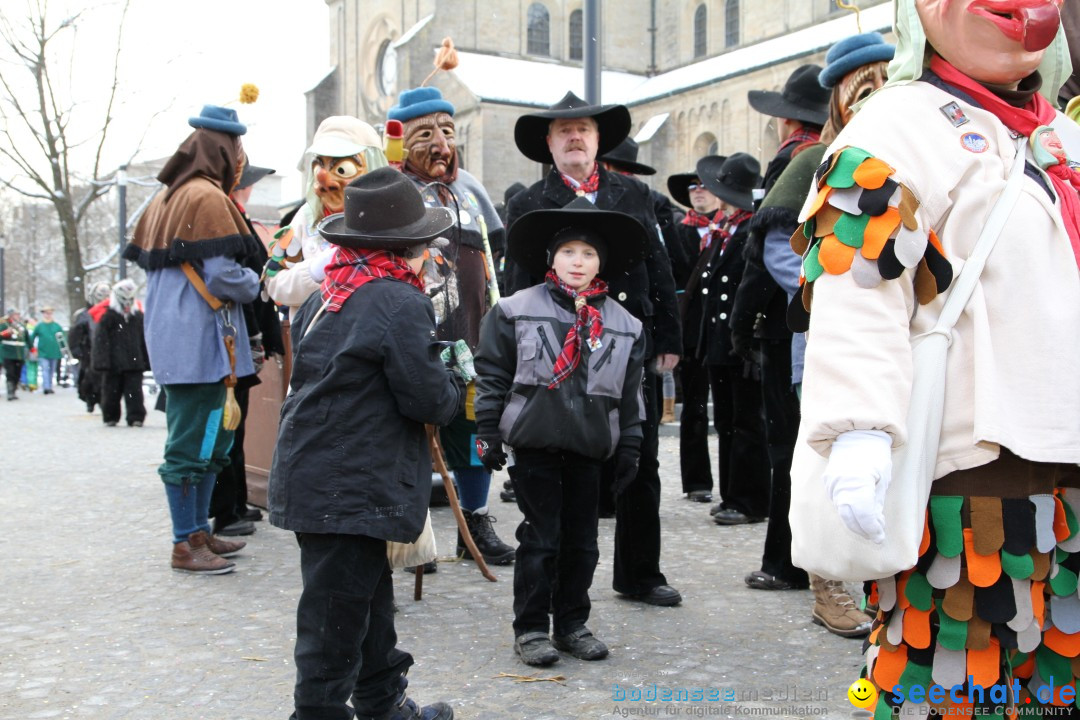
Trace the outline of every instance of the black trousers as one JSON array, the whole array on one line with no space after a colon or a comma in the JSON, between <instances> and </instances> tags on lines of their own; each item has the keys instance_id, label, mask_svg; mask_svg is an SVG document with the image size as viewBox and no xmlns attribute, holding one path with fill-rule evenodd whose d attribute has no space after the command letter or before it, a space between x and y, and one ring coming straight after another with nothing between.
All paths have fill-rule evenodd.
<instances>
[{"instance_id":1,"label":"black trousers","mask_svg":"<svg viewBox=\"0 0 1080 720\"><path fill-rule=\"evenodd\" d=\"M770 503L770 470L766 439L766 430L762 412L761 380L753 376L749 364L740 362L734 365L709 365L708 371L713 400L713 423L718 435L719 490L722 508L736 510L755 519L768 516Z\"/></svg>"},{"instance_id":2,"label":"black trousers","mask_svg":"<svg viewBox=\"0 0 1080 720\"><path fill-rule=\"evenodd\" d=\"M769 508L769 519L762 561L762 571L786 581L797 587L808 587L809 580L805 571L791 563L791 531L788 518L791 490L790 469L800 421L799 399L791 383L791 340L761 341L762 367L761 386L765 412L769 460L772 473L772 489Z\"/></svg>"},{"instance_id":3,"label":"black trousers","mask_svg":"<svg viewBox=\"0 0 1080 720\"><path fill-rule=\"evenodd\" d=\"M142 387L143 371L127 371L123 372L100 372L102 417L104 422L119 422L121 418L121 400L126 411L126 421L129 426L135 422L144 422L146 415Z\"/></svg>"},{"instance_id":4,"label":"black trousers","mask_svg":"<svg viewBox=\"0 0 1080 720\"><path fill-rule=\"evenodd\" d=\"M214 528L216 530L238 521L247 508L246 461L244 450L245 429L248 410L250 386L237 386L234 392L236 400L241 410L241 421L234 435L234 440L229 452L230 464L218 473L211 499L209 515L215 519Z\"/></svg>"},{"instance_id":5,"label":"black trousers","mask_svg":"<svg viewBox=\"0 0 1080 720\"><path fill-rule=\"evenodd\" d=\"M641 594L668 583L659 566L661 547L659 508L660 504L660 485L658 455L658 414L656 389L661 377L646 369L642 386L646 412L646 419L642 428L644 434L637 477L615 501L616 524L614 546L613 587L616 592L627 594ZM603 485L606 489L610 489L614 476L614 458L604 463Z\"/></svg>"},{"instance_id":6,"label":"black trousers","mask_svg":"<svg viewBox=\"0 0 1080 720\"><path fill-rule=\"evenodd\" d=\"M23 361L16 359L4 359L2 363L5 375L8 397L14 397L19 383L23 365Z\"/></svg>"},{"instance_id":7,"label":"black trousers","mask_svg":"<svg viewBox=\"0 0 1080 720\"><path fill-rule=\"evenodd\" d=\"M591 606L588 594L599 557L597 505L602 462L576 453L517 449L515 453L515 463L509 470L519 508L525 517L516 530L517 544L514 573L514 637L533 631L549 632L549 610L552 616L553 631L557 635L565 635L585 625L589 617Z\"/></svg>"},{"instance_id":8,"label":"black trousers","mask_svg":"<svg viewBox=\"0 0 1080 720\"><path fill-rule=\"evenodd\" d=\"M679 429L680 441L680 468L683 493L698 490L713 491L713 480L708 442L708 427L709 373L702 360L685 354L677 367L682 389L683 398ZM722 463L718 471L722 483L725 467Z\"/></svg>"},{"instance_id":9,"label":"black trousers","mask_svg":"<svg viewBox=\"0 0 1080 720\"><path fill-rule=\"evenodd\" d=\"M295 710L292 720L352 720L353 712L345 703L351 698L357 718L379 715L389 709L403 687L403 675L413 663L411 655L396 649L391 571L386 556L386 541L372 537L353 535L296 533L300 551L303 588L297 607L297 637L294 655L297 677L294 693Z\"/></svg>"}]
</instances>

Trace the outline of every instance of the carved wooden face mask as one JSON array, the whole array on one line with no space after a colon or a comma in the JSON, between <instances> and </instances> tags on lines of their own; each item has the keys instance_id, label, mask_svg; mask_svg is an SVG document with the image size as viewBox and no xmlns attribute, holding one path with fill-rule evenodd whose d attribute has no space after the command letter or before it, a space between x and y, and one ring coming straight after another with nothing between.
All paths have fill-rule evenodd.
<instances>
[{"instance_id":1,"label":"carved wooden face mask","mask_svg":"<svg viewBox=\"0 0 1080 720\"><path fill-rule=\"evenodd\" d=\"M967 76L982 83L1006 85L1016 83L1036 70L1046 49L1054 40L1060 25L1060 7L1063 0L916 0L916 7L928 40L936 52Z\"/></svg>"},{"instance_id":2,"label":"carved wooden face mask","mask_svg":"<svg viewBox=\"0 0 1080 720\"><path fill-rule=\"evenodd\" d=\"M404 122L404 144L408 152L408 162L427 178L441 178L453 167L456 150L455 129L454 119L447 113L441 112L420 117Z\"/></svg>"}]
</instances>

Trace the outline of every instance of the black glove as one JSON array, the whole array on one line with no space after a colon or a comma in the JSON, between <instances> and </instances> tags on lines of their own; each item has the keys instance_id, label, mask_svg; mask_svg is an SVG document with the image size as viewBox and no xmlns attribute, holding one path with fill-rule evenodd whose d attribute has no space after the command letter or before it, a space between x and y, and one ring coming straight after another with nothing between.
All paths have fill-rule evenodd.
<instances>
[{"instance_id":1,"label":"black glove","mask_svg":"<svg viewBox=\"0 0 1080 720\"><path fill-rule=\"evenodd\" d=\"M620 496L629 486L636 477L638 472L639 456L639 452L635 450L624 449L617 451L615 463L615 474L612 486L612 490L616 497Z\"/></svg>"},{"instance_id":2,"label":"black glove","mask_svg":"<svg viewBox=\"0 0 1080 720\"><path fill-rule=\"evenodd\" d=\"M506 453L502 450L503 445L501 437L497 435L478 435L476 441L476 448L478 457L485 468L491 472L501 470L505 465L508 458Z\"/></svg>"},{"instance_id":3,"label":"black glove","mask_svg":"<svg viewBox=\"0 0 1080 720\"><path fill-rule=\"evenodd\" d=\"M457 414L464 412L467 399L468 388L464 380L455 372L448 370L448 374L451 380L459 390L459 399L457 409Z\"/></svg>"},{"instance_id":4,"label":"black glove","mask_svg":"<svg viewBox=\"0 0 1080 720\"><path fill-rule=\"evenodd\" d=\"M731 354L743 358L744 360L753 361L751 345L752 337L735 330L731 331L731 341L732 347Z\"/></svg>"}]
</instances>

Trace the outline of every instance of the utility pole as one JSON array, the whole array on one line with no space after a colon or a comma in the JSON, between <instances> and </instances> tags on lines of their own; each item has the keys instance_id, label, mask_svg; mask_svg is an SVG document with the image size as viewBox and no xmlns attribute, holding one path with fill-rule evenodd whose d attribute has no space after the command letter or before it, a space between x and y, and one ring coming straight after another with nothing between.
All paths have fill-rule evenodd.
<instances>
[{"instance_id":1,"label":"utility pole","mask_svg":"<svg viewBox=\"0 0 1080 720\"><path fill-rule=\"evenodd\" d=\"M584 61L585 83L585 100L590 104L597 105L601 104L601 28L600 0L585 0L584 9Z\"/></svg>"},{"instance_id":2,"label":"utility pole","mask_svg":"<svg viewBox=\"0 0 1080 720\"><path fill-rule=\"evenodd\" d=\"M0 234L0 312L6 312L5 295L5 275L4 252L4 244L5 236Z\"/></svg>"},{"instance_id":3,"label":"utility pole","mask_svg":"<svg viewBox=\"0 0 1080 720\"><path fill-rule=\"evenodd\" d=\"M119 245L117 258L118 262L118 279L122 280L126 278L126 263L122 256L126 245L126 228L127 220L126 197L127 181L126 170L126 164L119 167L116 174L116 180L118 192L118 241Z\"/></svg>"}]
</instances>

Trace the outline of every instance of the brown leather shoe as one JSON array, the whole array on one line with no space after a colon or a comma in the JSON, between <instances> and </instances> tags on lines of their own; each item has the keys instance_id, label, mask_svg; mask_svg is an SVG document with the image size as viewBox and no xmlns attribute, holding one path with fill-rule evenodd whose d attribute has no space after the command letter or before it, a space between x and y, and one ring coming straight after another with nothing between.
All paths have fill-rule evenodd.
<instances>
[{"instance_id":1,"label":"brown leather shoe","mask_svg":"<svg viewBox=\"0 0 1080 720\"><path fill-rule=\"evenodd\" d=\"M174 544L171 564L173 569L177 571L198 574L212 575L230 573L235 569L235 564L224 559L214 554L207 545L208 536L205 532L201 531L189 536L189 541Z\"/></svg>"},{"instance_id":2,"label":"brown leather shoe","mask_svg":"<svg viewBox=\"0 0 1080 720\"><path fill-rule=\"evenodd\" d=\"M231 557L237 554L246 546L246 542L241 540L233 541L225 539L216 535L207 535L207 545L212 553L224 558Z\"/></svg>"}]
</instances>

